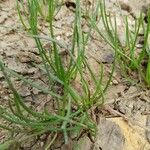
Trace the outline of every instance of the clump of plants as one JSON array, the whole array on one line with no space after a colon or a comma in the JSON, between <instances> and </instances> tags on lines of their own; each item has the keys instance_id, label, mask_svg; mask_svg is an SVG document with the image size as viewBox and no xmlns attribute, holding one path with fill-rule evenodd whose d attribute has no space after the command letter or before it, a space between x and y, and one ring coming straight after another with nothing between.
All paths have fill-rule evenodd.
<instances>
[{"instance_id":1,"label":"clump of plants","mask_svg":"<svg viewBox=\"0 0 150 150\"><path fill-rule=\"evenodd\" d=\"M97 7L94 14L90 16L89 21L94 30L115 50L116 54L116 58L120 66L122 75L131 83L137 84L141 86L144 82L146 86L150 87L150 11L148 8L145 14L141 12L140 16L134 21L134 25L129 25L128 17L126 15L126 17L122 15L121 17L123 24L125 31L124 29L124 34L125 40L125 44L122 44L121 40L118 35L118 27L117 23L116 16L112 17L110 13L106 10L105 0L103 0L98 2ZM137 46L136 46L139 42L139 37L142 37L142 42L141 40L142 46L139 53L137 50ZM101 23L103 27L103 28L98 26L99 21L103 22ZM98 19L94 16L99 16L100 18L99 20L95 20ZM133 76L133 72L137 74L137 76ZM136 79L138 75L138 79L136 81Z\"/></svg>"},{"instance_id":2,"label":"clump of plants","mask_svg":"<svg viewBox=\"0 0 150 150\"><path fill-rule=\"evenodd\" d=\"M60 41L56 40L54 28L53 24L55 16L61 7L62 3L61 1L49 0L43 0L39 1L35 0L29 0L25 4L23 0L17 1L17 6L19 17L25 29L30 37L34 38L42 61L40 65L33 64L41 70L47 77L47 87L42 87L36 82L11 70L0 59L0 69L3 73L11 91L13 96L10 97L9 102L9 108L0 105L0 116L3 120L7 121L6 125L0 123L0 127L9 131L10 135L5 143L0 145L0 149L7 149L11 144L15 143L19 144L32 138L44 134L51 134L53 138L44 145L45 149L49 149L57 137L58 134L63 134L65 143L68 143L68 136L73 133L78 135L83 129L89 132L93 137L96 133L96 124L91 118L89 111L92 107L104 105L104 94L108 87L111 80L114 69L114 65L109 78L106 84L103 84L103 67L101 64L98 75L95 75L92 70L85 55L85 47L90 38L91 28L89 28L89 32L85 35L82 30L81 24L82 22L82 13L80 5L80 0L76 0L76 7L74 19L74 24L72 36L72 44L70 49ZM26 104L15 88L14 84L11 79L11 77L17 78L26 84L38 89L43 93L48 95L57 103L57 110L54 110L54 113L50 113L46 107L43 112L38 112ZM44 23L48 23L49 32L46 36L42 36L39 27L41 19ZM90 79L94 86L94 90L91 91L90 86L85 76L84 70L89 73ZM78 76L81 92L78 92L72 83ZM61 53L60 55L61 49L65 49L69 58L65 64ZM51 43L51 48L47 51L43 46L44 40ZM118 47L118 42L116 38L114 38L113 47ZM61 92L57 90L56 85L61 91ZM19 134L22 136L17 136Z\"/></svg>"}]
</instances>

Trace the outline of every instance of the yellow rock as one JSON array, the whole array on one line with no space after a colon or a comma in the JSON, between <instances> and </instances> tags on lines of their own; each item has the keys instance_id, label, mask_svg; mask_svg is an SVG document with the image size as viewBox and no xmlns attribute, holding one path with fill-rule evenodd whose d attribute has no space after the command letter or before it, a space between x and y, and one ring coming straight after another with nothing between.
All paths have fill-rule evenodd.
<instances>
[{"instance_id":1,"label":"yellow rock","mask_svg":"<svg viewBox=\"0 0 150 150\"><path fill-rule=\"evenodd\" d=\"M111 118L107 119L110 120L117 124L120 128L125 138L125 140L124 149L122 150L150 150L150 143L148 143L147 139L146 141L145 130L140 127L136 125L132 125L132 126L130 125L125 121L121 118L119 117L115 118ZM141 117L140 124L142 124L143 127L145 127L146 121L146 116L142 116L144 117Z\"/></svg>"}]
</instances>

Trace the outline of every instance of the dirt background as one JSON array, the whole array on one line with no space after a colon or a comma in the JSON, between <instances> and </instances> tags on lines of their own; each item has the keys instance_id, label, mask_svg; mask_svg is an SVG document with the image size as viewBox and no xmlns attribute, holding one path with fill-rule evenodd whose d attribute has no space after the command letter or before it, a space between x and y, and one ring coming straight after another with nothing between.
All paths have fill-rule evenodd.
<instances>
[{"instance_id":1,"label":"dirt background","mask_svg":"<svg viewBox=\"0 0 150 150\"><path fill-rule=\"evenodd\" d=\"M91 150L89 149L98 150L150 150L150 116L149 118L150 110L150 91L145 89L140 88L133 85L127 84L123 81L118 69L116 69L111 85L108 90L106 96L106 102L103 108L97 110L96 115L98 119L98 131L96 139L93 140L86 135L82 136L77 140L70 139L70 144L64 146L61 135L58 139L52 149L71 149L78 144L79 149L84 150L84 149ZM16 9L16 4L15 0L0 0L0 58L2 58L9 68L14 70L19 73L35 80L43 86L46 86L46 82L43 74L39 70L39 69L30 64L32 63L30 62L41 63L37 48L32 38L27 37L19 20ZM106 7L113 13L117 14L117 21L119 28L119 35L123 43L124 41L122 18L119 14L128 15L130 24L131 25L141 10L143 11L150 4L150 0L130 0L119 1L113 0L106 0ZM95 37L91 43L88 43L87 49L88 49L87 57L95 70L98 68L99 62L104 63L107 75L109 74L113 59L113 53L110 47L98 37ZM69 0L64 2L64 4L55 19L55 30L56 38L63 43L71 44L70 38L72 35L72 25L74 18L74 8L65 4L73 1ZM40 91L25 85L20 81L14 78L12 78L20 94L28 104L34 104L37 110L41 110L44 105L49 101L49 97L40 93ZM7 101L9 98L10 92L7 85L4 80L3 74L0 71L0 105L7 105ZM41 138L37 143L32 145L27 143L25 143L24 149L43 149L44 138ZM7 136L3 130L0 130L0 141L3 141ZM82 0L84 4L91 5L94 1L86 1ZM46 24L41 30L47 33ZM86 24L83 23L83 28L86 32L87 28ZM117 7L119 3L121 7ZM49 46L46 42L45 46Z\"/></svg>"}]
</instances>

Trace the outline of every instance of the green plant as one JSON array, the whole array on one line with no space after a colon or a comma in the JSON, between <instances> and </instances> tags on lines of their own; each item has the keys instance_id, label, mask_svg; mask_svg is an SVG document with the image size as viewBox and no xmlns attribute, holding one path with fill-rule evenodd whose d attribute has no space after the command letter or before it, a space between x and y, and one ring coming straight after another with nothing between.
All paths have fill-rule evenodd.
<instances>
[{"instance_id":1,"label":"green plant","mask_svg":"<svg viewBox=\"0 0 150 150\"><path fill-rule=\"evenodd\" d=\"M34 64L44 73L46 74L47 78L48 84L46 88L42 87L37 83L30 79L28 79L24 76L20 75L14 71L6 67L0 59L0 68L3 73L8 84L11 90L13 95L9 101L9 110L4 107L0 106L0 117L12 124L12 126L0 125L1 128L8 130L11 134L10 140L0 146L0 148L7 147L12 143L17 141L18 143L33 137L39 135L46 133L51 133L54 137L53 142L57 136L57 133L63 133L66 144L68 140L68 135L73 132L77 134L83 129L88 130L91 135L95 135L96 131L96 125L92 120L88 112L92 107L97 106L101 106L104 102L104 94L110 84L114 68L115 62L114 64L109 78L105 86L103 83L103 67L101 64L100 67L99 73L96 78L96 76L93 72L85 56L85 47L90 37L91 28L85 36L83 32L81 26L82 18L82 14L80 6L80 0L76 0L76 8L72 40L72 48L70 49L65 45L56 40L55 35L53 24L54 18L56 13L59 13L58 5L59 1L50 0L42 1L32 0L28 0L26 5L23 1L17 2L17 7L19 16L22 23L24 27L27 31L29 35L34 38L42 60L42 64L38 65ZM57 104L57 110L54 110L54 114L47 112L49 111L45 108L43 112L38 112L30 107L27 106L23 99L18 93L14 86L13 82L11 81L11 77L15 77L32 87L39 89L41 92L51 96L55 100ZM44 23L49 22L49 35L45 36L40 35L40 32L38 28L39 23L41 19L44 20ZM65 49L69 56L68 64L64 64L63 58L60 53L61 48ZM90 90L90 86L85 76L85 71L90 75L90 79L94 86L94 90ZM78 83L80 83L80 88L81 92L79 93L72 83L76 80L76 76L79 78ZM52 47L47 52L43 45L44 40L51 42ZM12 139L18 133L23 134L22 138L18 138ZM42 10L46 7L48 14L44 14ZM55 90L57 85L60 89L61 87L61 92ZM46 147L46 149L52 145L51 141ZM21 14L23 10L24 15Z\"/></svg>"},{"instance_id":2,"label":"green plant","mask_svg":"<svg viewBox=\"0 0 150 150\"><path fill-rule=\"evenodd\" d=\"M148 86L150 86L150 64L149 60L150 48L149 42L150 24L150 11L149 9L146 15L148 16L147 18L148 22L145 26L144 17L142 13L141 13L139 19L135 20L134 27L131 27L128 22L128 17L126 17L122 16L122 23L124 23L125 30L124 34L125 40L125 45L122 44L119 38L118 33L118 27L116 19L116 16L112 17L106 9L105 0L101 0L103 1L99 1L96 9L95 14L94 14L90 16L89 21L92 27L112 48L116 52L116 56L118 61L119 62L122 74L126 79L130 81L134 80L134 76L133 78L131 74L130 75L131 71L137 72L138 76L143 79ZM140 53L137 52L136 45L138 42L138 37L142 29L143 33L143 38L144 43ZM97 24L98 22L95 18L96 15L100 17L99 21L101 21L101 25L104 27L99 28ZM146 65L143 65L143 61L144 63L146 60ZM138 81L137 81L133 83L138 83Z\"/></svg>"}]
</instances>

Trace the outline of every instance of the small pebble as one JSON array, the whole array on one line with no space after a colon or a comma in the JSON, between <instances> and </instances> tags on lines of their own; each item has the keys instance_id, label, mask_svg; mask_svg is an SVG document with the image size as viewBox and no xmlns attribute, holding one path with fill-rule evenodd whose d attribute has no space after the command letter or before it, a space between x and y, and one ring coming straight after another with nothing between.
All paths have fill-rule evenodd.
<instances>
[{"instance_id":1,"label":"small pebble","mask_svg":"<svg viewBox=\"0 0 150 150\"><path fill-rule=\"evenodd\" d=\"M0 71L0 79L3 79L4 77L3 73Z\"/></svg>"},{"instance_id":2,"label":"small pebble","mask_svg":"<svg viewBox=\"0 0 150 150\"><path fill-rule=\"evenodd\" d=\"M141 44L137 44L136 47L138 48L142 48L144 46Z\"/></svg>"},{"instance_id":3,"label":"small pebble","mask_svg":"<svg viewBox=\"0 0 150 150\"><path fill-rule=\"evenodd\" d=\"M43 147L44 146L44 142L40 142L40 146Z\"/></svg>"},{"instance_id":4,"label":"small pebble","mask_svg":"<svg viewBox=\"0 0 150 150\"><path fill-rule=\"evenodd\" d=\"M112 81L114 85L118 85L118 81L116 80L114 80Z\"/></svg>"}]
</instances>

